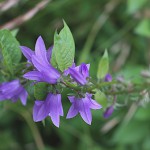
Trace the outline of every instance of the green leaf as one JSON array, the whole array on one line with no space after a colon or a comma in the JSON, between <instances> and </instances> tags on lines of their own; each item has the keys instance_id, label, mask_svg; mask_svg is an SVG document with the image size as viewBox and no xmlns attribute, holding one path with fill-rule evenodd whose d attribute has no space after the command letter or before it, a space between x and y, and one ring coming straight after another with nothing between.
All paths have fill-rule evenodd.
<instances>
[{"instance_id":1,"label":"green leaf","mask_svg":"<svg viewBox=\"0 0 150 150\"><path fill-rule=\"evenodd\" d=\"M54 45L53 49L52 54L51 62L54 67L56 67L62 71L63 71L72 65L72 64L74 60L75 50L75 46L73 37L71 32L69 28L65 22L64 23L64 28L60 31L59 35L56 31L54 37Z\"/></svg>"},{"instance_id":2,"label":"green leaf","mask_svg":"<svg viewBox=\"0 0 150 150\"><path fill-rule=\"evenodd\" d=\"M101 104L103 108L106 108L107 106L107 99L105 94L99 90L95 90L96 93L94 94L94 98L97 102Z\"/></svg>"},{"instance_id":3,"label":"green leaf","mask_svg":"<svg viewBox=\"0 0 150 150\"><path fill-rule=\"evenodd\" d=\"M135 29L135 32L140 35L148 37L150 37L150 20L148 19L143 19L138 25Z\"/></svg>"},{"instance_id":4,"label":"green leaf","mask_svg":"<svg viewBox=\"0 0 150 150\"><path fill-rule=\"evenodd\" d=\"M140 9L146 4L147 0L137 0L139 1L135 0L128 0L127 3L127 11L129 14L133 14L134 13Z\"/></svg>"},{"instance_id":5,"label":"green leaf","mask_svg":"<svg viewBox=\"0 0 150 150\"><path fill-rule=\"evenodd\" d=\"M12 34L15 38L17 34L18 34L19 30L20 29L15 29L11 31Z\"/></svg>"},{"instance_id":6,"label":"green leaf","mask_svg":"<svg viewBox=\"0 0 150 150\"><path fill-rule=\"evenodd\" d=\"M12 74L13 74L13 70L14 66L12 65L19 63L19 62L21 58L21 51L19 47L19 44L15 37L11 34L11 32L5 29L4 30L0 30L0 55L2 55L2 62L6 69L7 70Z\"/></svg>"},{"instance_id":7,"label":"green leaf","mask_svg":"<svg viewBox=\"0 0 150 150\"><path fill-rule=\"evenodd\" d=\"M106 49L105 52L103 56L99 62L97 74L97 78L100 79L104 78L107 73L108 73L109 67L109 62L108 53Z\"/></svg>"},{"instance_id":8,"label":"green leaf","mask_svg":"<svg viewBox=\"0 0 150 150\"><path fill-rule=\"evenodd\" d=\"M40 82L34 85L34 97L38 100L44 100L46 98L47 94L47 84L43 82Z\"/></svg>"}]
</instances>

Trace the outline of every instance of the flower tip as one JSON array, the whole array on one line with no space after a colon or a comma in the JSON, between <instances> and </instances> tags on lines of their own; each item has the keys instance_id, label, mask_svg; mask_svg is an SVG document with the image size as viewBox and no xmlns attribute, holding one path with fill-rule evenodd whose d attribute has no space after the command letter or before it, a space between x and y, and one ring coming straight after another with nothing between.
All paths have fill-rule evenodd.
<instances>
[{"instance_id":1,"label":"flower tip","mask_svg":"<svg viewBox=\"0 0 150 150\"><path fill-rule=\"evenodd\" d=\"M42 36L40 36L42 35L38 36L37 40L43 40Z\"/></svg>"},{"instance_id":2,"label":"flower tip","mask_svg":"<svg viewBox=\"0 0 150 150\"><path fill-rule=\"evenodd\" d=\"M58 125L54 124L58 129L59 127L59 123Z\"/></svg>"}]
</instances>

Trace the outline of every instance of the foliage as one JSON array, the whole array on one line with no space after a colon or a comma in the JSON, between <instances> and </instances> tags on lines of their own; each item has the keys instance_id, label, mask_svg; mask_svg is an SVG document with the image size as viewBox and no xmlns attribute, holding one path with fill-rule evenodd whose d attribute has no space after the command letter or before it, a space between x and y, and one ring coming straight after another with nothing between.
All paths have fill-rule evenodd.
<instances>
[{"instance_id":1,"label":"foliage","mask_svg":"<svg viewBox=\"0 0 150 150\"><path fill-rule=\"evenodd\" d=\"M150 31L149 24L149 16L145 12L149 11L150 3L145 0L138 1L134 0L123 1L119 0L114 10L110 13L108 5L110 1L100 0L88 0L84 1L76 0L71 1L67 0L61 1L57 0L51 2L42 10L38 13L30 20L17 28L19 30L17 34L4 29L0 31L0 62L0 82L10 79L22 73L15 70L25 59L21 57L21 52L19 48L19 42L22 45L27 45L33 49L34 42L39 35L42 35L46 41L46 45L53 41L53 34L56 28L60 29L62 26L62 18L64 18L72 32L76 45L76 53L75 60L79 60L82 54L82 50L86 41L88 37L92 39L95 37L88 51L87 55L87 63L91 63L91 68L90 73L92 77L96 79L97 68L102 68L103 52L107 48L109 56L110 67L110 71L114 79L118 79L124 86L117 85L117 89L123 90L127 87L132 89L132 85L136 85L138 90L142 88L143 90L137 93L124 93L117 96L117 101L113 115L107 120L102 117L102 111L93 111L93 121L91 126L86 125L79 116L71 120L61 119L61 125L59 129L55 128L49 119L45 119L45 126L40 123L33 123L31 116L31 112L34 98L44 99L46 90L45 85L34 84L34 89L36 94L33 96L33 91L29 90L32 93L29 98L27 107L21 106L19 102L13 104L8 101L4 101L0 103L0 117L1 121L0 126L0 149L14 149L18 150L22 149L37 150L36 137L39 138L39 132L44 144L45 150L67 149L80 150L85 149L94 150L123 150L127 149L136 150L149 150L150 146L149 142L150 138L149 130L150 122L149 86L140 87L139 84L144 81L149 82L149 44L149 35ZM54 41L54 48L56 53L52 54L55 60L54 67L56 64L58 68L63 71L72 64L75 46L71 33L66 36L65 30L70 31L65 23L63 28L60 32L55 34ZM1 25L34 7L38 1L21 1L14 7L3 13L0 9L1 21ZM94 98L106 108L106 104L112 104L113 100L108 93L104 96L103 91L110 90L108 86L102 87L101 91L97 91ZM63 37L66 37L66 40L60 42L68 42L65 48L71 47L72 52L71 55L66 51L67 57L65 58L61 53L57 53L61 45L58 41ZM63 90L63 98L64 110L65 116L70 105L66 101L66 94L71 89ZM97 74L97 78L103 78L108 71L108 67L106 70ZM37 95L39 90L43 90L42 95ZM104 18L108 16L107 22L100 18ZM117 1L111 0L113 5ZM94 25L98 19L98 23L95 27ZM95 32L91 32L92 27ZM100 22L104 22L103 26ZM10 72L12 75L8 76ZM98 65L100 60L100 65ZM139 98L139 93L141 94Z\"/></svg>"}]
</instances>

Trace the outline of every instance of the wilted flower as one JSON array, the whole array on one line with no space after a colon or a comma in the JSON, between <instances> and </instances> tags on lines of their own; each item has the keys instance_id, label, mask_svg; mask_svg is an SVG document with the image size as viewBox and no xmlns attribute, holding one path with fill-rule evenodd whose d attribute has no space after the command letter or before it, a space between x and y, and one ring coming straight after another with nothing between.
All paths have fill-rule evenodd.
<instances>
[{"instance_id":1,"label":"wilted flower","mask_svg":"<svg viewBox=\"0 0 150 150\"><path fill-rule=\"evenodd\" d=\"M110 74L106 74L104 81L107 82L111 82L112 80L112 76Z\"/></svg>"},{"instance_id":2,"label":"wilted flower","mask_svg":"<svg viewBox=\"0 0 150 150\"><path fill-rule=\"evenodd\" d=\"M59 127L60 120L60 116L63 116L63 110L61 100L61 94L55 94L49 93L45 101L41 101L37 100L36 99L35 104L33 108L33 118L35 122L41 121L43 120L48 116L50 116L53 123L56 127Z\"/></svg>"},{"instance_id":3,"label":"wilted flower","mask_svg":"<svg viewBox=\"0 0 150 150\"><path fill-rule=\"evenodd\" d=\"M89 70L90 64L87 64L83 63L79 66L75 67L74 66L69 68L68 70L70 75L75 81L81 85L85 85L87 83L87 79L89 76Z\"/></svg>"},{"instance_id":4,"label":"wilted flower","mask_svg":"<svg viewBox=\"0 0 150 150\"><path fill-rule=\"evenodd\" d=\"M46 49L46 48L43 40L41 36L37 39L35 47L35 52L28 48L23 46L24 47L21 47L23 53L30 63L31 62L33 64L36 70L31 71L25 74L24 73L24 78L31 80L35 80L39 82L46 82L51 84L55 84L60 77L60 73L48 62L50 62L49 58L50 60L52 48L51 46L47 52Z\"/></svg>"},{"instance_id":5,"label":"wilted flower","mask_svg":"<svg viewBox=\"0 0 150 150\"><path fill-rule=\"evenodd\" d=\"M69 110L67 115L67 119L75 117L79 112L82 118L86 123L90 125L92 121L92 118L91 109L98 109L102 108L102 106L96 102L96 101L91 98L92 96L92 94L86 93L84 98L78 98L74 96L70 96L68 97L70 101L72 104L72 105Z\"/></svg>"},{"instance_id":6,"label":"wilted flower","mask_svg":"<svg viewBox=\"0 0 150 150\"><path fill-rule=\"evenodd\" d=\"M114 106L113 105L109 107L108 107L104 113L103 117L104 115L104 118L109 118L112 114L114 110Z\"/></svg>"},{"instance_id":7,"label":"wilted flower","mask_svg":"<svg viewBox=\"0 0 150 150\"><path fill-rule=\"evenodd\" d=\"M9 99L13 102L15 102L20 98L22 104L25 105L26 105L28 93L27 92L22 85L21 85L19 80L14 80L9 82L5 82L1 84L0 85L0 101L7 100Z\"/></svg>"}]
</instances>

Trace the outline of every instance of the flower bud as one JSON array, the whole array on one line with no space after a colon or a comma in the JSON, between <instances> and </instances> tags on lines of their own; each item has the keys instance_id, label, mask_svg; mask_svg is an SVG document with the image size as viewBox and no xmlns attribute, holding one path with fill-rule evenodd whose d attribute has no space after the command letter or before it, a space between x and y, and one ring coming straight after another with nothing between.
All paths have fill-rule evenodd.
<instances>
[{"instance_id":1,"label":"flower bud","mask_svg":"<svg viewBox=\"0 0 150 150\"><path fill-rule=\"evenodd\" d=\"M110 74L106 74L105 79L104 78L105 82L111 82L112 80L112 76Z\"/></svg>"},{"instance_id":2,"label":"flower bud","mask_svg":"<svg viewBox=\"0 0 150 150\"><path fill-rule=\"evenodd\" d=\"M114 110L113 104L112 106L108 107L104 113L104 115L103 113L104 118L109 118L112 114Z\"/></svg>"}]
</instances>

